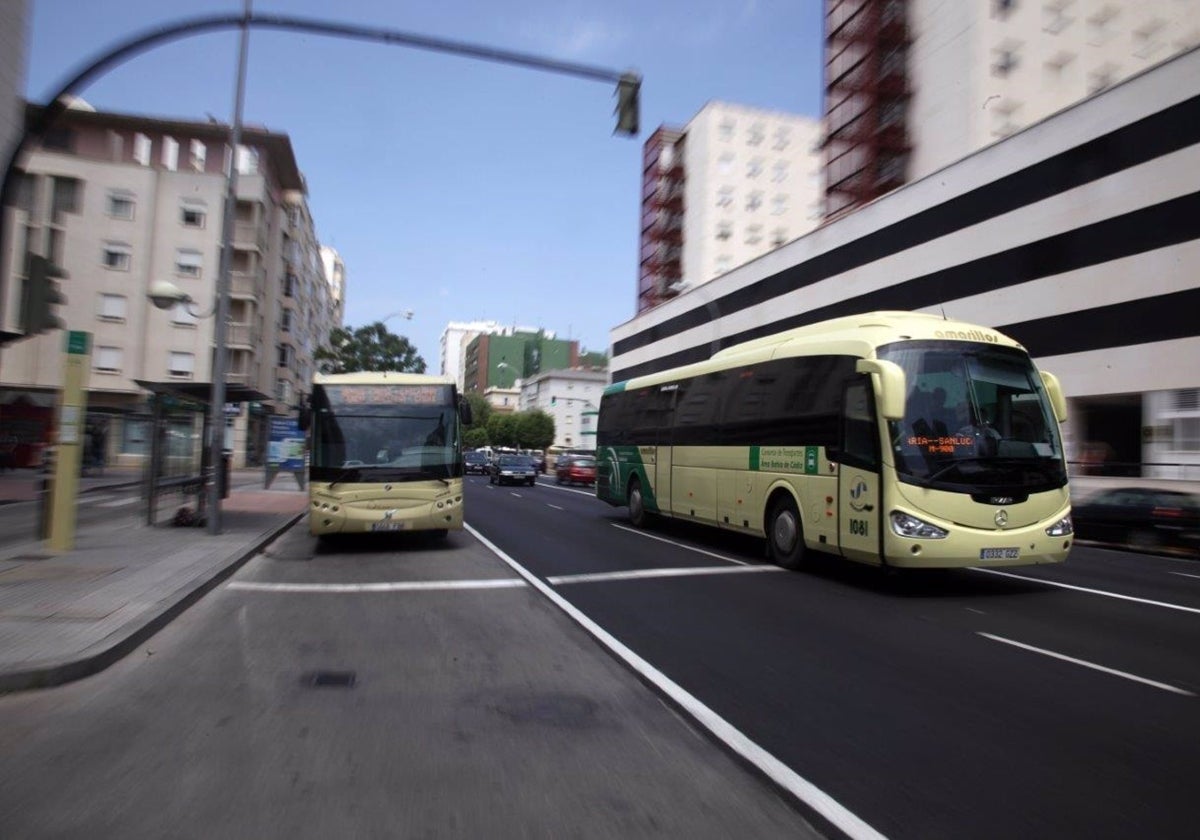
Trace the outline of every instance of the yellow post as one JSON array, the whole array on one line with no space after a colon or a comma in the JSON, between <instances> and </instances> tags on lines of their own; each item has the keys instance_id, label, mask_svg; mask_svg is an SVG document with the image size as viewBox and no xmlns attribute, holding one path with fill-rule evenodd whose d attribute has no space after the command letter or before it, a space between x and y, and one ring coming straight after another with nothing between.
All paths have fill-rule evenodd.
<instances>
[{"instance_id":1,"label":"yellow post","mask_svg":"<svg viewBox=\"0 0 1200 840\"><path fill-rule=\"evenodd\" d=\"M74 547L77 501L86 411L86 388L90 357L91 336L88 332L70 331L66 333L63 386L58 408L57 427L57 443L51 501L51 515L48 545L51 550L68 551Z\"/></svg>"}]
</instances>

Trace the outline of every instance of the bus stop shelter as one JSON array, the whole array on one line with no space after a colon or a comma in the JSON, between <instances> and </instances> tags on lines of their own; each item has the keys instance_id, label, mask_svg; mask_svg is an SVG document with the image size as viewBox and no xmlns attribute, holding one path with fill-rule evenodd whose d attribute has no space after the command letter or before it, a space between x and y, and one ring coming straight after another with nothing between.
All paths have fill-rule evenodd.
<instances>
[{"instance_id":1,"label":"bus stop shelter","mask_svg":"<svg viewBox=\"0 0 1200 840\"><path fill-rule=\"evenodd\" d=\"M151 449L149 467L145 474L143 492L146 505L146 522L154 526L159 496L176 490L184 496L196 495L196 509L198 516L203 517L207 500L205 489L211 481L222 480L222 497L228 493L229 457L225 458L222 470L218 473L210 462L211 417L212 384L207 382L152 381L135 380L136 384L151 393L152 415ZM199 452L191 451L182 460L169 458L167 440L170 415L180 411L193 411L202 416L202 429L199 439ZM269 400L269 396L256 389L236 383L227 383L225 387L226 405Z\"/></svg>"}]
</instances>

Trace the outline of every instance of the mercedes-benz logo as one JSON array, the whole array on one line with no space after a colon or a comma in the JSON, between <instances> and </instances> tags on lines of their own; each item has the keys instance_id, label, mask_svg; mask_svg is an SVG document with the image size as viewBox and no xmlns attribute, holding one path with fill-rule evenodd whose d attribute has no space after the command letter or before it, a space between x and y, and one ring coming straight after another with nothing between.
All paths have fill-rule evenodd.
<instances>
[{"instance_id":1,"label":"mercedes-benz logo","mask_svg":"<svg viewBox=\"0 0 1200 840\"><path fill-rule=\"evenodd\" d=\"M995 513L994 520L996 526L1002 528L1006 526L1008 522L1008 514L1004 509L1000 509Z\"/></svg>"}]
</instances>

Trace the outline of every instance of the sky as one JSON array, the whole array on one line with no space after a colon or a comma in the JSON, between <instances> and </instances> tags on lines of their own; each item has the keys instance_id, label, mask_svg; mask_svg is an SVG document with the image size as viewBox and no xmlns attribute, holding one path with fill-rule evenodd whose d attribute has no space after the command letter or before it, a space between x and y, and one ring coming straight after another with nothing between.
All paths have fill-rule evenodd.
<instances>
[{"instance_id":1,"label":"sky","mask_svg":"<svg viewBox=\"0 0 1200 840\"><path fill-rule=\"evenodd\" d=\"M251 32L243 121L288 135L307 183L309 205L321 242L339 250L347 267L345 324L354 327L410 309L412 319L390 318L387 327L412 341L430 371L438 370L440 336L450 321L488 320L548 330L591 351L608 350L611 329L636 315L642 143L659 125L683 126L710 99L817 117L821 114L821 0L409 0L253 0L253 11L372 26L642 75L639 137L615 136L614 85L448 54L329 37L258 29ZM200 34L158 47L110 70L78 93L98 110L189 120L233 120L237 33ZM32 0L26 98L41 104L81 68L125 40L191 17L241 12L243 0Z\"/></svg>"}]
</instances>

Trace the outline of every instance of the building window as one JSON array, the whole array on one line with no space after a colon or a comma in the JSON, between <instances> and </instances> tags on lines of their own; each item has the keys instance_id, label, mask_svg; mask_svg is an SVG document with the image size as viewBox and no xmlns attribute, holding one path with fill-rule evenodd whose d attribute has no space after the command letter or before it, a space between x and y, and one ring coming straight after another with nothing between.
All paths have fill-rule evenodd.
<instances>
[{"instance_id":1,"label":"building window","mask_svg":"<svg viewBox=\"0 0 1200 840\"><path fill-rule=\"evenodd\" d=\"M759 146L763 141L765 136L765 132L761 124L755 124L750 127L747 136L747 144L753 146Z\"/></svg>"},{"instance_id":2,"label":"building window","mask_svg":"<svg viewBox=\"0 0 1200 840\"><path fill-rule=\"evenodd\" d=\"M772 245L778 247L784 244L787 240L787 234L785 228L777 228L773 231L772 238Z\"/></svg>"},{"instance_id":3,"label":"building window","mask_svg":"<svg viewBox=\"0 0 1200 840\"><path fill-rule=\"evenodd\" d=\"M1153 19L1134 31L1133 35L1134 53L1136 57L1151 61L1165 45L1161 37L1164 26L1163 20Z\"/></svg>"},{"instance_id":4,"label":"building window","mask_svg":"<svg viewBox=\"0 0 1200 840\"><path fill-rule=\"evenodd\" d=\"M196 278L200 278L202 271L202 255L200 251L188 249L178 249L175 264L175 271L177 275L185 277Z\"/></svg>"},{"instance_id":5,"label":"building window","mask_svg":"<svg viewBox=\"0 0 1200 840\"><path fill-rule=\"evenodd\" d=\"M721 275L729 271L732 261L730 255L719 255L715 262L715 276Z\"/></svg>"},{"instance_id":6,"label":"building window","mask_svg":"<svg viewBox=\"0 0 1200 840\"><path fill-rule=\"evenodd\" d=\"M780 151L786 149L790 142L790 131L786 128L778 128L775 133L775 139L773 144L773 148Z\"/></svg>"},{"instance_id":7,"label":"building window","mask_svg":"<svg viewBox=\"0 0 1200 840\"><path fill-rule=\"evenodd\" d=\"M1200 417L1181 417L1172 420L1172 450L1182 452L1200 452Z\"/></svg>"},{"instance_id":8,"label":"building window","mask_svg":"<svg viewBox=\"0 0 1200 840\"><path fill-rule=\"evenodd\" d=\"M776 161L773 166L772 181L776 183L781 183L786 180L788 172L788 162L784 160Z\"/></svg>"},{"instance_id":9,"label":"building window","mask_svg":"<svg viewBox=\"0 0 1200 840\"><path fill-rule=\"evenodd\" d=\"M723 152L718 159L718 172L723 175L727 175L731 173L733 168L734 156L733 152Z\"/></svg>"},{"instance_id":10,"label":"building window","mask_svg":"<svg viewBox=\"0 0 1200 840\"><path fill-rule=\"evenodd\" d=\"M992 16L1002 20L1007 18L1016 8L1017 4L1016 0L992 0Z\"/></svg>"},{"instance_id":11,"label":"building window","mask_svg":"<svg viewBox=\"0 0 1200 840\"><path fill-rule=\"evenodd\" d=\"M97 346L93 358L93 370L102 373L120 373L123 365L123 351L121 347L105 346Z\"/></svg>"},{"instance_id":12,"label":"building window","mask_svg":"<svg viewBox=\"0 0 1200 840\"><path fill-rule=\"evenodd\" d=\"M285 368L289 367L291 356L291 347L281 343L277 348L277 366L280 367Z\"/></svg>"},{"instance_id":13,"label":"building window","mask_svg":"<svg viewBox=\"0 0 1200 840\"><path fill-rule=\"evenodd\" d=\"M191 378L194 374L194 364L195 358L193 353L172 351L169 353L168 368L168 375L180 378Z\"/></svg>"},{"instance_id":14,"label":"building window","mask_svg":"<svg viewBox=\"0 0 1200 840\"><path fill-rule=\"evenodd\" d=\"M722 221L718 223L716 235L717 240L724 241L728 240L732 235L732 223L727 221Z\"/></svg>"},{"instance_id":15,"label":"building window","mask_svg":"<svg viewBox=\"0 0 1200 840\"><path fill-rule=\"evenodd\" d=\"M123 271L129 271L131 266L131 257L132 251L129 245L123 243L109 242L104 245L103 252L103 265L110 270Z\"/></svg>"},{"instance_id":16,"label":"building window","mask_svg":"<svg viewBox=\"0 0 1200 840\"><path fill-rule=\"evenodd\" d=\"M98 301L98 316L101 320L121 322L125 321L127 300L124 296L112 294L100 293Z\"/></svg>"},{"instance_id":17,"label":"building window","mask_svg":"<svg viewBox=\"0 0 1200 840\"><path fill-rule=\"evenodd\" d=\"M290 332L292 327L293 315L293 310L284 309L281 313L280 328L282 332Z\"/></svg>"},{"instance_id":18,"label":"building window","mask_svg":"<svg viewBox=\"0 0 1200 840\"><path fill-rule=\"evenodd\" d=\"M1017 49L1011 45L1006 45L993 50L993 59L991 65L991 74L998 77L1006 77L1012 73L1016 68L1018 64L1018 60Z\"/></svg>"},{"instance_id":19,"label":"building window","mask_svg":"<svg viewBox=\"0 0 1200 840\"><path fill-rule=\"evenodd\" d=\"M113 191L107 195L107 214L114 219L129 220L134 219L134 197L132 193L121 191Z\"/></svg>"},{"instance_id":20,"label":"building window","mask_svg":"<svg viewBox=\"0 0 1200 840\"><path fill-rule=\"evenodd\" d=\"M186 304L181 302L174 305L171 310L171 321L172 325L194 327L198 321L197 317L190 312Z\"/></svg>"},{"instance_id":21,"label":"building window","mask_svg":"<svg viewBox=\"0 0 1200 840\"><path fill-rule=\"evenodd\" d=\"M189 163L192 169L199 172L204 172L206 168L206 146L202 141L196 140L191 140L189 147Z\"/></svg>"},{"instance_id":22,"label":"building window","mask_svg":"<svg viewBox=\"0 0 1200 840\"><path fill-rule=\"evenodd\" d=\"M1058 79L1062 77L1065 69L1075 58L1075 54L1065 51L1061 51L1048 58L1045 64L1047 76L1052 79Z\"/></svg>"},{"instance_id":23,"label":"building window","mask_svg":"<svg viewBox=\"0 0 1200 840\"><path fill-rule=\"evenodd\" d=\"M81 202L82 183L78 178L56 177L51 179L53 184L52 197L52 211L56 222L60 213L67 213L76 214L80 212Z\"/></svg>"},{"instance_id":24,"label":"building window","mask_svg":"<svg viewBox=\"0 0 1200 840\"><path fill-rule=\"evenodd\" d=\"M752 191L747 195L745 209L751 212L757 211L762 206L762 193L759 191Z\"/></svg>"},{"instance_id":25,"label":"building window","mask_svg":"<svg viewBox=\"0 0 1200 840\"><path fill-rule=\"evenodd\" d=\"M772 207L771 211L773 215L782 215L786 213L788 197L786 194L779 194L772 197Z\"/></svg>"},{"instance_id":26,"label":"building window","mask_svg":"<svg viewBox=\"0 0 1200 840\"><path fill-rule=\"evenodd\" d=\"M747 225L745 236L745 244L752 245L758 245L762 240L762 225Z\"/></svg>"},{"instance_id":27,"label":"building window","mask_svg":"<svg viewBox=\"0 0 1200 840\"><path fill-rule=\"evenodd\" d=\"M729 141L733 139L734 134L736 127L736 122L730 119L725 119L718 125L718 135L720 140Z\"/></svg>"},{"instance_id":28,"label":"building window","mask_svg":"<svg viewBox=\"0 0 1200 840\"><path fill-rule=\"evenodd\" d=\"M141 165L146 166L150 164L152 152L152 142L150 137L141 133L135 134L133 156L134 160Z\"/></svg>"},{"instance_id":29,"label":"building window","mask_svg":"<svg viewBox=\"0 0 1200 840\"><path fill-rule=\"evenodd\" d=\"M181 222L183 226L204 229L206 221L206 211L204 207L196 204L185 204L181 209Z\"/></svg>"},{"instance_id":30,"label":"building window","mask_svg":"<svg viewBox=\"0 0 1200 840\"><path fill-rule=\"evenodd\" d=\"M179 153L179 143L173 138L169 136L164 136L162 145L161 156L161 162L163 167L169 171L176 171L178 167Z\"/></svg>"},{"instance_id":31,"label":"building window","mask_svg":"<svg viewBox=\"0 0 1200 840\"><path fill-rule=\"evenodd\" d=\"M761 158L755 158L748 162L747 166L746 177L752 179L757 177L762 172L763 166L763 162Z\"/></svg>"},{"instance_id":32,"label":"building window","mask_svg":"<svg viewBox=\"0 0 1200 840\"><path fill-rule=\"evenodd\" d=\"M249 175L258 173L259 169L259 156L257 150L243 145L238 145L236 160L239 173Z\"/></svg>"},{"instance_id":33,"label":"building window","mask_svg":"<svg viewBox=\"0 0 1200 840\"><path fill-rule=\"evenodd\" d=\"M1117 76L1118 68L1111 64L1105 64L1088 74L1088 83L1087 88L1089 94L1094 94L1104 90L1112 86Z\"/></svg>"},{"instance_id":34,"label":"building window","mask_svg":"<svg viewBox=\"0 0 1200 840\"><path fill-rule=\"evenodd\" d=\"M1114 22L1118 15L1119 9L1111 5L1106 5L1087 19L1087 39L1089 44L1097 46L1105 44L1113 37L1115 30Z\"/></svg>"},{"instance_id":35,"label":"building window","mask_svg":"<svg viewBox=\"0 0 1200 840\"><path fill-rule=\"evenodd\" d=\"M277 400L290 405L292 401L292 392L293 386L290 380L280 378L276 383L275 396Z\"/></svg>"},{"instance_id":36,"label":"building window","mask_svg":"<svg viewBox=\"0 0 1200 840\"><path fill-rule=\"evenodd\" d=\"M717 201L717 206L724 208L730 207L733 203L733 188L729 186L723 186L718 190Z\"/></svg>"},{"instance_id":37,"label":"building window","mask_svg":"<svg viewBox=\"0 0 1200 840\"><path fill-rule=\"evenodd\" d=\"M1043 30L1052 34L1059 34L1069 26L1073 19L1068 17L1065 13L1067 7L1072 4L1072 0L1050 0L1043 5L1044 20Z\"/></svg>"}]
</instances>

